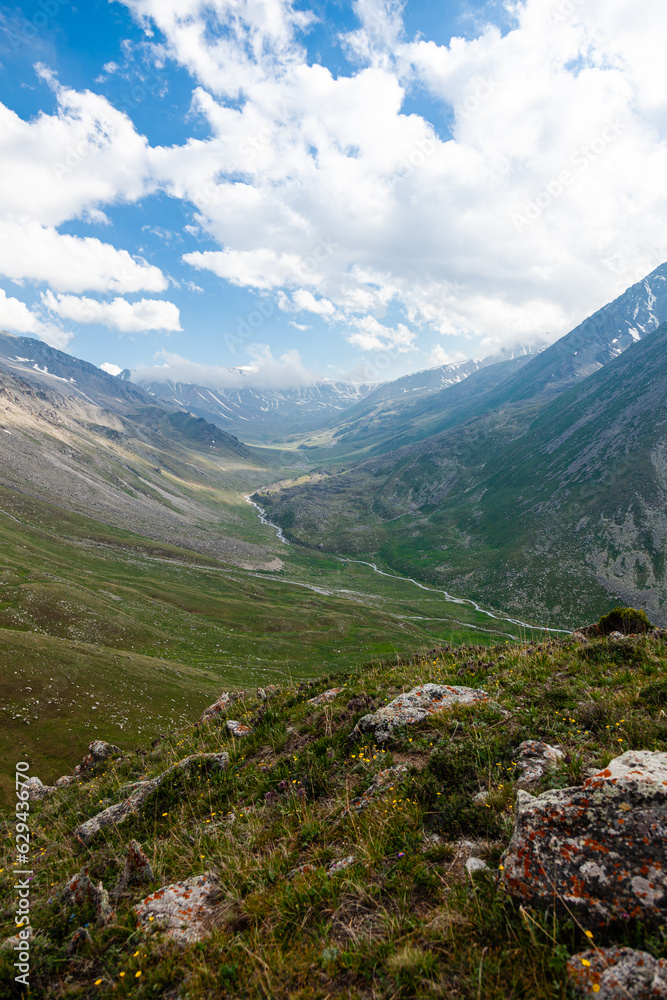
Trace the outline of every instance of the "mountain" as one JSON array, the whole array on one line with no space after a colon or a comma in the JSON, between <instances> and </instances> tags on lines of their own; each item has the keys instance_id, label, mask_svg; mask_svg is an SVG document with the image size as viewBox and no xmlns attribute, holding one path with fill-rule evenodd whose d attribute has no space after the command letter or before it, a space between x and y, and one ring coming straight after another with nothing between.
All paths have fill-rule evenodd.
<instances>
[{"instance_id":1,"label":"mountain","mask_svg":"<svg viewBox=\"0 0 667 1000\"><path fill-rule=\"evenodd\" d=\"M292 435L312 432L325 425L335 415L339 415L376 388L374 384L355 384L325 380L311 386L281 389L259 389L249 384L231 388L214 388L182 382L152 380L138 382L139 386L161 404L174 408L181 408L242 436L243 440L259 443L280 441ZM247 376L239 374L239 380L246 380Z\"/></svg>"},{"instance_id":2,"label":"mountain","mask_svg":"<svg viewBox=\"0 0 667 1000\"><path fill-rule=\"evenodd\" d=\"M575 624L577 619L619 599L646 609L659 621L667 621L665 566L667 531L664 498L667 487L667 327L666 323L552 401L502 407L454 429L419 442L301 486L286 486L261 494L270 515L298 542L340 552L381 556L394 569L512 610L529 609L555 623Z\"/></svg>"},{"instance_id":3,"label":"mountain","mask_svg":"<svg viewBox=\"0 0 667 1000\"><path fill-rule=\"evenodd\" d=\"M265 460L218 427L182 411L171 412L137 386L104 373L96 367L32 339L0 334L0 486L18 495L30 497L165 544L179 546L222 561L259 567L271 561L264 549L236 538L238 517L220 501L242 469L243 479L267 480Z\"/></svg>"}]
</instances>

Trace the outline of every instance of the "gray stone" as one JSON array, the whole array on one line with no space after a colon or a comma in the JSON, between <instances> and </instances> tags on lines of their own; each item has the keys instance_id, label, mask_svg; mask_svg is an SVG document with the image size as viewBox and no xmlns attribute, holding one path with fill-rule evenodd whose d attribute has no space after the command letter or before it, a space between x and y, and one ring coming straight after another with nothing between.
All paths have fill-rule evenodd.
<instances>
[{"instance_id":1,"label":"gray stone","mask_svg":"<svg viewBox=\"0 0 667 1000\"><path fill-rule=\"evenodd\" d=\"M0 950L7 950L11 951L15 949L15 947L25 943L26 942L31 943L34 938L34 933L31 926L27 926L24 930L27 934L17 934L7 938L3 942L0 946Z\"/></svg>"},{"instance_id":2,"label":"gray stone","mask_svg":"<svg viewBox=\"0 0 667 1000\"><path fill-rule=\"evenodd\" d=\"M308 700L307 703L316 706L328 703L334 700L338 694L345 689L341 687L335 687L324 692Z\"/></svg>"},{"instance_id":3,"label":"gray stone","mask_svg":"<svg viewBox=\"0 0 667 1000\"><path fill-rule=\"evenodd\" d=\"M489 702L489 695L482 690L465 687L426 683L400 695L391 702L374 713L364 716L356 725L350 736L350 740L358 741L369 735L378 743L388 742L394 730L402 726L418 723L429 716L457 705L468 705Z\"/></svg>"},{"instance_id":4,"label":"gray stone","mask_svg":"<svg viewBox=\"0 0 667 1000\"><path fill-rule=\"evenodd\" d=\"M153 881L154 875L148 858L137 841L133 839L129 845L123 870L120 876L116 891L118 893L123 891L133 885L147 884Z\"/></svg>"},{"instance_id":5,"label":"gray stone","mask_svg":"<svg viewBox=\"0 0 667 1000\"><path fill-rule=\"evenodd\" d=\"M87 927L78 927L71 936L66 949L68 955L72 955L86 945L92 944L92 939Z\"/></svg>"},{"instance_id":6,"label":"gray stone","mask_svg":"<svg viewBox=\"0 0 667 1000\"><path fill-rule=\"evenodd\" d=\"M562 749L537 740L525 740L515 751L521 773L517 783L518 787L527 789L539 782L549 768L558 763L564 756Z\"/></svg>"},{"instance_id":7,"label":"gray stone","mask_svg":"<svg viewBox=\"0 0 667 1000\"><path fill-rule=\"evenodd\" d=\"M64 903L80 910L90 905L94 908L98 924L103 925L112 921L115 916L110 905L108 893L103 887L101 882L96 885L90 880L86 866L79 873L71 878L62 892L62 898Z\"/></svg>"},{"instance_id":8,"label":"gray stone","mask_svg":"<svg viewBox=\"0 0 667 1000\"><path fill-rule=\"evenodd\" d=\"M505 886L510 893L524 903L577 913L588 926L635 918L647 922L664 921L667 914L667 875L664 846L667 835L667 752L630 751L612 761L608 767L585 781L583 786L548 791L536 798L521 790L517 795L513 836L503 860Z\"/></svg>"},{"instance_id":9,"label":"gray stone","mask_svg":"<svg viewBox=\"0 0 667 1000\"><path fill-rule=\"evenodd\" d=\"M352 856L346 856L348 857L333 861L328 865L326 875L331 876L349 868L354 865L356 859Z\"/></svg>"},{"instance_id":10,"label":"gray stone","mask_svg":"<svg viewBox=\"0 0 667 1000\"><path fill-rule=\"evenodd\" d=\"M215 895L217 891L217 885L211 872L163 887L147 897L134 908L140 927L144 930L164 931L166 937L183 946L199 941L208 936L213 928L215 913Z\"/></svg>"},{"instance_id":11,"label":"gray stone","mask_svg":"<svg viewBox=\"0 0 667 1000\"><path fill-rule=\"evenodd\" d=\"M37 776L31 776L22 787L28 791L28 801L37 801L42 799L56 790L56 786L45 786Z\"/></svg>"},{"instance_id":12,"label":"gray stone","mask_svg":"<svg viewBox=\"0 0 667 1000\"><path fill-rule=\"evenodd\" d=\"M624 947L612 947L604 949L594 949L572 956L567 963L567 971L578 992L586 997L596 996L597 1000L667 1000L667 959L657 960L648 953Z\"/></svg>"},{"instance_id":13,"label":"gray stone","mask_svg":"<svg viewBox=\"0 0 667 1000\"><path fill-rule=\"evenodd\" d=\"M280 686L275 685L269 685L264 688L257 688L257 698L262 701L266 701L278 696L281 692Z\"/></svg>"},{"instance_id":14,"label":"gray stone","mask_svg":"<svg viewBox=\"0 0 667 1000\"><path fill-rule=\"evenodd\" d=\"M465 866L467 870L471 875L477 872L489 870L488 865L482 859L475 857L470 857L465 861Z\"/></svg>"},{"instance_id":15,"label":"gray stone","mask_svg":"<svg viewBox=\"0 0 667 1000\"><path fill-rule=\"evenodd\" d=\"M225 752L218 753L196 754L183 759L158 776L143 783L130 794L128 798L117 804L111 806L80 825L74 832L75 837L83 844L89 844L103 828L121 825L129 816L138 815L147 802L164 781L178 772L188 771L196 765L225 770L229 764L229 755Z\"/></svg>"},{"instance_id":16,"label":"gray stone","mask_svg":"<svg viewBox=\"0 0 667 1000\"><path fill-rule=\"evenodd\" d=\"M228 720L226 724L227 730L236 738L243 738L251 736L253 732L252 728L246 724L236 720Z\"/></svg>"},{"instance_id":17,"label":"gray stone","mask_svg":"<svg viewBox=\"0 0 667 1000\"><path fill-rule=\"evenodd\" d=\"M219 716L222 712L227 710L233 701L238 700L238 695L234 692L223 692L219 698L202 713L198 724L201 725L212 721Z\"/></svg>"},{"instance_id":18,"label":"gray stone","mask_svg":"<svg viewBox=\"0 0 667 1000\"><path fill-rule=\"evenodd\" d=\"M110 757L122 755L123 751L117 746L101 740L96 740L89 743L89 748L91 756L97 761L105 760Z\"/></svg>"}]
</instances>

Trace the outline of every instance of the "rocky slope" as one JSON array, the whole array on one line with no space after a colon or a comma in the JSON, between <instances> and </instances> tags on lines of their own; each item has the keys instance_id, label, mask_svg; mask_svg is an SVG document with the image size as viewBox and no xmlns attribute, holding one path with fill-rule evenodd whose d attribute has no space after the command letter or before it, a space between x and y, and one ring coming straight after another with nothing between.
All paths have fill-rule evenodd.
<instances>
[{"instance_id":1,"label":"rocky slope","mask_svg":"<svg viewBox=\"0 0 667 1000\"><path fill-rule=\"evenodd\" d=\"M136 750L94 739L82 763L50 789L25 772L18 785L20 817L12 809L10 834L18 820L30 828L30 856L14 854L14 839L4 840L4 870L30 865L29 924L15 926L18 877L2 882L0 982L3 997L23 996L14 962L25 961L31 991L41 997L159 997L165 1000L377 998L468 998L549 1000L598 995L604 1000L659 1000L666 997L665 818L667 634L649 628L637 634L590 629L544 643L436 649L411 661L365 664L315 684L226 693L195 723Z\"/></svg>"}]
</instances>

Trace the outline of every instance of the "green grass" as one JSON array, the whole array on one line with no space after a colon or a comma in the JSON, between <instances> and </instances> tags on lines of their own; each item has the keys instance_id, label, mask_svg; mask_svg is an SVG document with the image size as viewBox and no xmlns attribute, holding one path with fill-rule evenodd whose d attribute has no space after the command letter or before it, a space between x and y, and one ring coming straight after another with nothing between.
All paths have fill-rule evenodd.
<instances>
[{"instance_id":1,"label":"green grass","mask_svg":"<svg viewBox=\"0 0 667 1000\"><path fill-rule=\"evenodd\" d=\"M289 687L266 705L249 696L230 713L254 726L251 738L235 742L219 723L179 729L152 749L100 767L94 776L31 807L33 924L38 934L32 956L32 995L49 999L181 996L185 1000L224 996L227 1000L449 998L460 1000L565 1000L572 996L564 975L566 957L588 945L581 927L512 904L494 876L511 831L516 775L514 750L524 739L541 737L566 751L562 765L544 778L540 788L569 786L627 749L666 750L667 722L661 708L667 659L665 637L651 633L614 642L601 637L579 645L568 639L447 648L403 661L363 662L321 678L315 684ZM151 889L206 871L216 872L221 888L212 937L183 951L137 931L131 907ZM389 747L349 743L348 736L359 717L417 683L429 680L481 686L494 697L491 706L448 711L398 732ZM66 946L73 929L86 919L62 902L61 888L83 865L110 890L115 884L131 837L137 837L150 858L156 880L150 888L130 890L116 902L117 921L103 930L91 925L92 945L69 957ZM158 774L188 754L226 748L232 757L229 771L166 782L143 814L84 848L76 845L72 829L101 809L100 800L118 801L123 783ZM374 774L398 761L408 766L407 776L361 814L341 817L346 803L367 788ZM596 932L595 942L630 944L667 957L665 932L630 925L614 937ZM463 871L462 839L476 840L491 870L471 878ZM305 699L333 684L345 689L332 704L313 709ZM1 952L0 989L9 998L15 995L10 957ZM12 888L9 879L2 888L3 933L11 934ZM323 872L329 861L349 855L355 865L329 879ZM11 825L6 823L4 870L12 872ZM291 879L287 873L307 862L315 869ZM474 804L473 793L488 790L487 804Z\"/></svg>"}]
</instances>

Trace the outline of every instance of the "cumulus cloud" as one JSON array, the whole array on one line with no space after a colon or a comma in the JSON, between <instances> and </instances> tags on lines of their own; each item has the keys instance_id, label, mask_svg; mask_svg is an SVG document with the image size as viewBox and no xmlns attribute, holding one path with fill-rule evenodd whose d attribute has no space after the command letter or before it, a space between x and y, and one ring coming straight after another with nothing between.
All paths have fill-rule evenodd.
<instances>
[{"instance_id":1,"label":"cumulus cloud","mask_svg":"<svg viewBox=\"0 0 667 1000\"><path fill-rule=\"evenodd\" d=\"M60 233L54 228L40 225L37 221L0 220L0 274L16 281L26 280L46 283L54 290L77 292L89 291L131 293L144 290L160 292L167 288L168 282L160 269L142 259L92 237L82 238Z\"/></svg>"},{"instance_id":2,"label":"cumulus cloud","mask_svg":"<svg viewBox=\"0 0 667 1000\"><path fill-rule=\"evenodd\" d=\"M125 333L140 332L151 330L181 331L179 311L175 304L164 300L144 299L131 303L121 297L105 302L86 297L58 294L58 296L49 291L42 293L42 304L51 312L62 318L79 323L98 323Z\"/></svg>"},{"instance_id":3,"label":"cumulus cloud","mask_svg":"<svg viewBox=\"0 0 667 1000\"><path fill-rule=\"evenodd\" d=\"M251 364L235 368L207 365L191 361L176 354L162 351L155 357L163 359L161 364L150 366L140 366L133 370L132 379L136 382L186 382L214 389L223 389L252 387L261 388L299 387L313 384L322 377L317 373L305 368L297 350L288 351L275 358L269 345L249 344L248 350L253 360Z\"/></svg>"},{"instance_id":4,"label":"cumulus cloud","mask_svg":"<svg viewBox=\"0 0 667 1000\"><path fill-rule=\"evenodd\" d=\"M26 334L38 337L53 347L64 349L71 339L71 334L54 324L45 322L41 317L27 307L25 303L13 297L7 295L5 291L0 288L0 329L5 329L16 334Z\"/></svg>"},{"instance_id":5,"label":"cumulus cloud","mask_svg":"<svg viewBox=\"0 0 667 1000\"><path fill-rule=\"evenodd\" d=\"M650 0L639 19L632 0L588 0L558 16L559 6L545 0L518 0L506 8L514 22L508 32L490 24L472 39L453 38L448 46L405 36L400 4L391 0L360 0L354 5L361 25L344 40L360 67L348 76L306 62L299 42L303 25L288 2L239 3L217 0L206 5L217 23L217 34L198 0L126 0L135 13L157 25L168 40L160 50L188 68L199 84L192 108L206 119L212 138L158 153L154 162L162 186L196 206L199 227L223 249L184 258L240 286L285 293L301 287L330 302L350 327L369 314L381 323L388 305L404 312L405 324L416 334L429 327L447 339L469 337L492 348L528 338L556 338L622 288L627 272L609 267L612 251L622 244L633 262L660 238L666 221L663 181L667 164L667 93L660 76L659 41L667 16L662 0ZM423 89L439 104L451 131L439 134L425 117L404 111L406 96ZM295 281L295 268L324 246L334 248L306 272L308 280ZM361 328L351 335L356 346L387 340ZM232 94L238 99L232 108L222 99Z\"/></svg>"}]
</instances>

